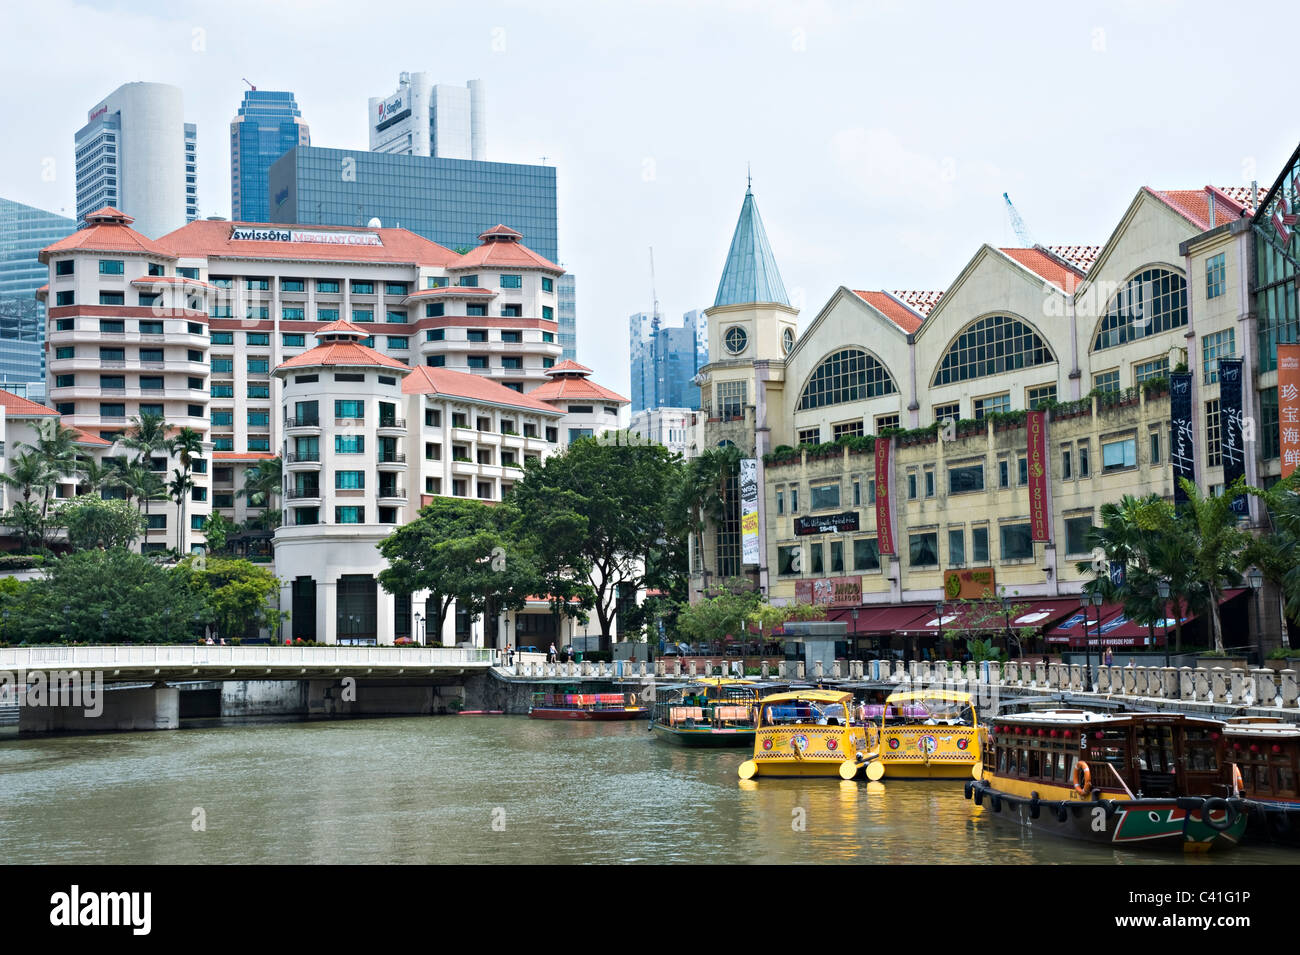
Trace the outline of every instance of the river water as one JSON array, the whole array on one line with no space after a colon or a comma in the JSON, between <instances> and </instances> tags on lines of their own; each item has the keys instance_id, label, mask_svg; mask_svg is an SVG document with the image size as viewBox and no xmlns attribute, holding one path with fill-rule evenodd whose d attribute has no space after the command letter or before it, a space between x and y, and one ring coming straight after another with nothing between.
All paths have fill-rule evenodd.
<instances>
[{"instance_id":1,"label":"river water","mask_svg":"<svg viewBox=\"0 0 1300 955\"><path fill-rule=\"evenodd\" d=\"M1254 846L1204 857L1120 852L1024 832L964 800L960 783L900 782L879 786L830 780L738 780L735 767L748 755L740 751L679 749L654 740L644 722L588 724L535 721L522 717L452 716L303 723L207 724L171 732L0 740L0 858L13 862L106 863L588 863L604 862L1130 863L1214 864L1292 862L1297 854Z\"/></svg>"}]
</instances>

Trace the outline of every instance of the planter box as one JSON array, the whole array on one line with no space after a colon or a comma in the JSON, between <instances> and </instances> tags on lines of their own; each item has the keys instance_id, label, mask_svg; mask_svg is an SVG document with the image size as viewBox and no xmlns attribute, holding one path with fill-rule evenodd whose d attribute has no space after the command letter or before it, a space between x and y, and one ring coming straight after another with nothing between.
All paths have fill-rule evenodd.
<instances>
[{"instance_id":1,"label":"planter box","mask_svg":"<svg viewBox=\"0 0 1300 955\"><path fill-rule=\"evenodd\" d=\"M1227 670L1235 668L1248 668L1247 658L1241 657L1229 656L1225 657L1198 657L1196 667L1209 669L1220 668Z\"/></svg>"}]
</instances>

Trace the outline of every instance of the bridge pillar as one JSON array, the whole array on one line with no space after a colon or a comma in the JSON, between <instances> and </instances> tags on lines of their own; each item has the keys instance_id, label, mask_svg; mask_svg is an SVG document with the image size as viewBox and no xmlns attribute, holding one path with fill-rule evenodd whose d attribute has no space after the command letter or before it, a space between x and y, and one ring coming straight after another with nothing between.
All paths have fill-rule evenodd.
<instances>
[{"instance_id":1,"label":"bridge pillar","mask_svg":"<svg viewBox=\"0 0 1300 955\"><path fill-rule=\"evenodd\" d=\"M159 684L152 687L105 691L101 690L94 708L81 705L59 706L42 706L24 705L19 707L19 734L71 732L108 732L179 729L179 689ZM89 715L102 705L102 710L95 715Z\"/></svg>"}]
</instances>

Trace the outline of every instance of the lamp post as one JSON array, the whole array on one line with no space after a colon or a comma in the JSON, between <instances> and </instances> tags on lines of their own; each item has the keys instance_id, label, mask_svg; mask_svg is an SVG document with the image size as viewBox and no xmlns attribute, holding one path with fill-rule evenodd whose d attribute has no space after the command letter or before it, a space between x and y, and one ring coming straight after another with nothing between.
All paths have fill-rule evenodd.
<instances>
[{"instance_id":1,"label":"lamp post","mask_svg":"<svg viewBox=\"0 0 1300 955\"><path fill-rule=\"evenodd\" d=\"M1017 658L1023 658L1023 650L1019 638L1012 635L1009 623L1009 614L1010 600L1004 593L999 600L1001 604L1004 616L1004 621L1009 652L1011 641L1015 641L1017 652Z\"/></svg>"},{"instance_id":2,"label":"lamp post","mask_svg":"<svg viewBox=\"0 0 1300 955\"><path fill-rule=\"evenodd\" d=\"M1167 603L1170 592L1170 586L1168 580L1160 579L1157 584L1158 593L1161 599L1162 626L1165 646L1165 667L1169 668L1171 664L1168 639L1168 620Z\"/></svg>"},{"instance_id":3,"label":"lamp post","mask_svg":"<svg viewBox=\"0 0 1300 955\"><path fill-rule=\"evenodd\" d=\"M850 615L853 622L853 634L852 639L854 651L860 653L858 646L858 639L857 632L859 616L859 608L855 606L851 610Z\"/></svg>"},{"instance_id":4,"label":"lamp post","mask_svg":"<svg viewBox=\"0 0 1300 955\"><path fill-rule=\"evenodd\" d=\"M71 605L67 604L62 607L65 620L65 641L71 642L70 621Z\"/></svg>"},{"instance_id":5,"label":"lamp post","mask_svg":"<svg viewBox=\"0 0 1300 955\"><path fill-rule=\"evenodd\" d=\"M1251 570L1247 577L1249 585L1254 595L1256 610L1256 640L1258 656L1258 666L1264 666L1262 643L1262 622L1260 600L1260 594L1263 583L1263 575L1257 568Z\"/></svg>"},{"instance_id":6,"label":"lamp post","mask_svg":"<svg viewBox=\"0 0 1300 955\"><path fill-rule=\"evenodd\" d=\"M422 616L417 610L414 614L414 621L415 631L414 635L416 642L422 644L420 628Z\"/></svg>"}]
</instances>

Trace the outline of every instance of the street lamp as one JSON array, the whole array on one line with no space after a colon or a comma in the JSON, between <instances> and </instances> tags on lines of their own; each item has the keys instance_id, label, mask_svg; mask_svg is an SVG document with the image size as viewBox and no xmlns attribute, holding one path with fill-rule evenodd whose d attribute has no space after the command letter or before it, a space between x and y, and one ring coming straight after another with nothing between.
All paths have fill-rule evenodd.
<instances>
[{"instance_id":1,"label":"street lamp","mask_svg":"<svg viewBox=\"0 0 1300 955\"><path fill-rule=\"evenodd\" d=\"M1260 594L1263 583L1263 575L1257 568L1251 570L1247 577L1248 583L1255 597L1256 613L1256 635L1257 649L1259 657L1257 665L1262 667L1264 663L1262 644L1262 623L1260 601Z\"/></svg>"},{"instance_id":2,"label":"street lamp","mask_svg":"<svg viewBox=\"0 0 1300 955\"><path fill-rule=\"evenodd\" d=\"M1157 584L1158 593L1161 599L1162 627L1164 633L1165 655L1165 665L1167 669L1171 666L1168 636L1168 600L1170 593L1170 586L1168 580L1160 579Z\"/></svg>"},{"instance_id":3,"label":"street lamp","mask_svg":"<svg viewBox=\"0 0 1300 955\"><path fill-rule=\"evenodd\" d=\"M62 607L65 620L65 641L70 642L71 637L70 626L70 619L71 605L67 604Z\"/></svg>"},{"instance_id":4,"label":"street lamp","mask_svg":"<svg viewBox=\"0 0 1300 955\"><path fill-rule=\"evenodd\" d=\"M1014 639L1017 649L1017 658L1023 658L1023 648L1018 638L1013 636L1009 624L1009 614L1010 600L1004 593L999 600L1001 604L1004 616L1004 622L1006 630L1006 638L1008 645L1008 651L1010 648L1010 644Z\"/></svg>"},{"instance_id":5,"label":"street lamp","mask_svg":"<svg viewBox=\"0 0 1300 955\"><path fill-rule=\"evenodd\" d=\"M414 634L416 641L422 645L420 628L422 617L420 613L417 610L414 614L415 634Z\"/></svg>"}]
</instances>

